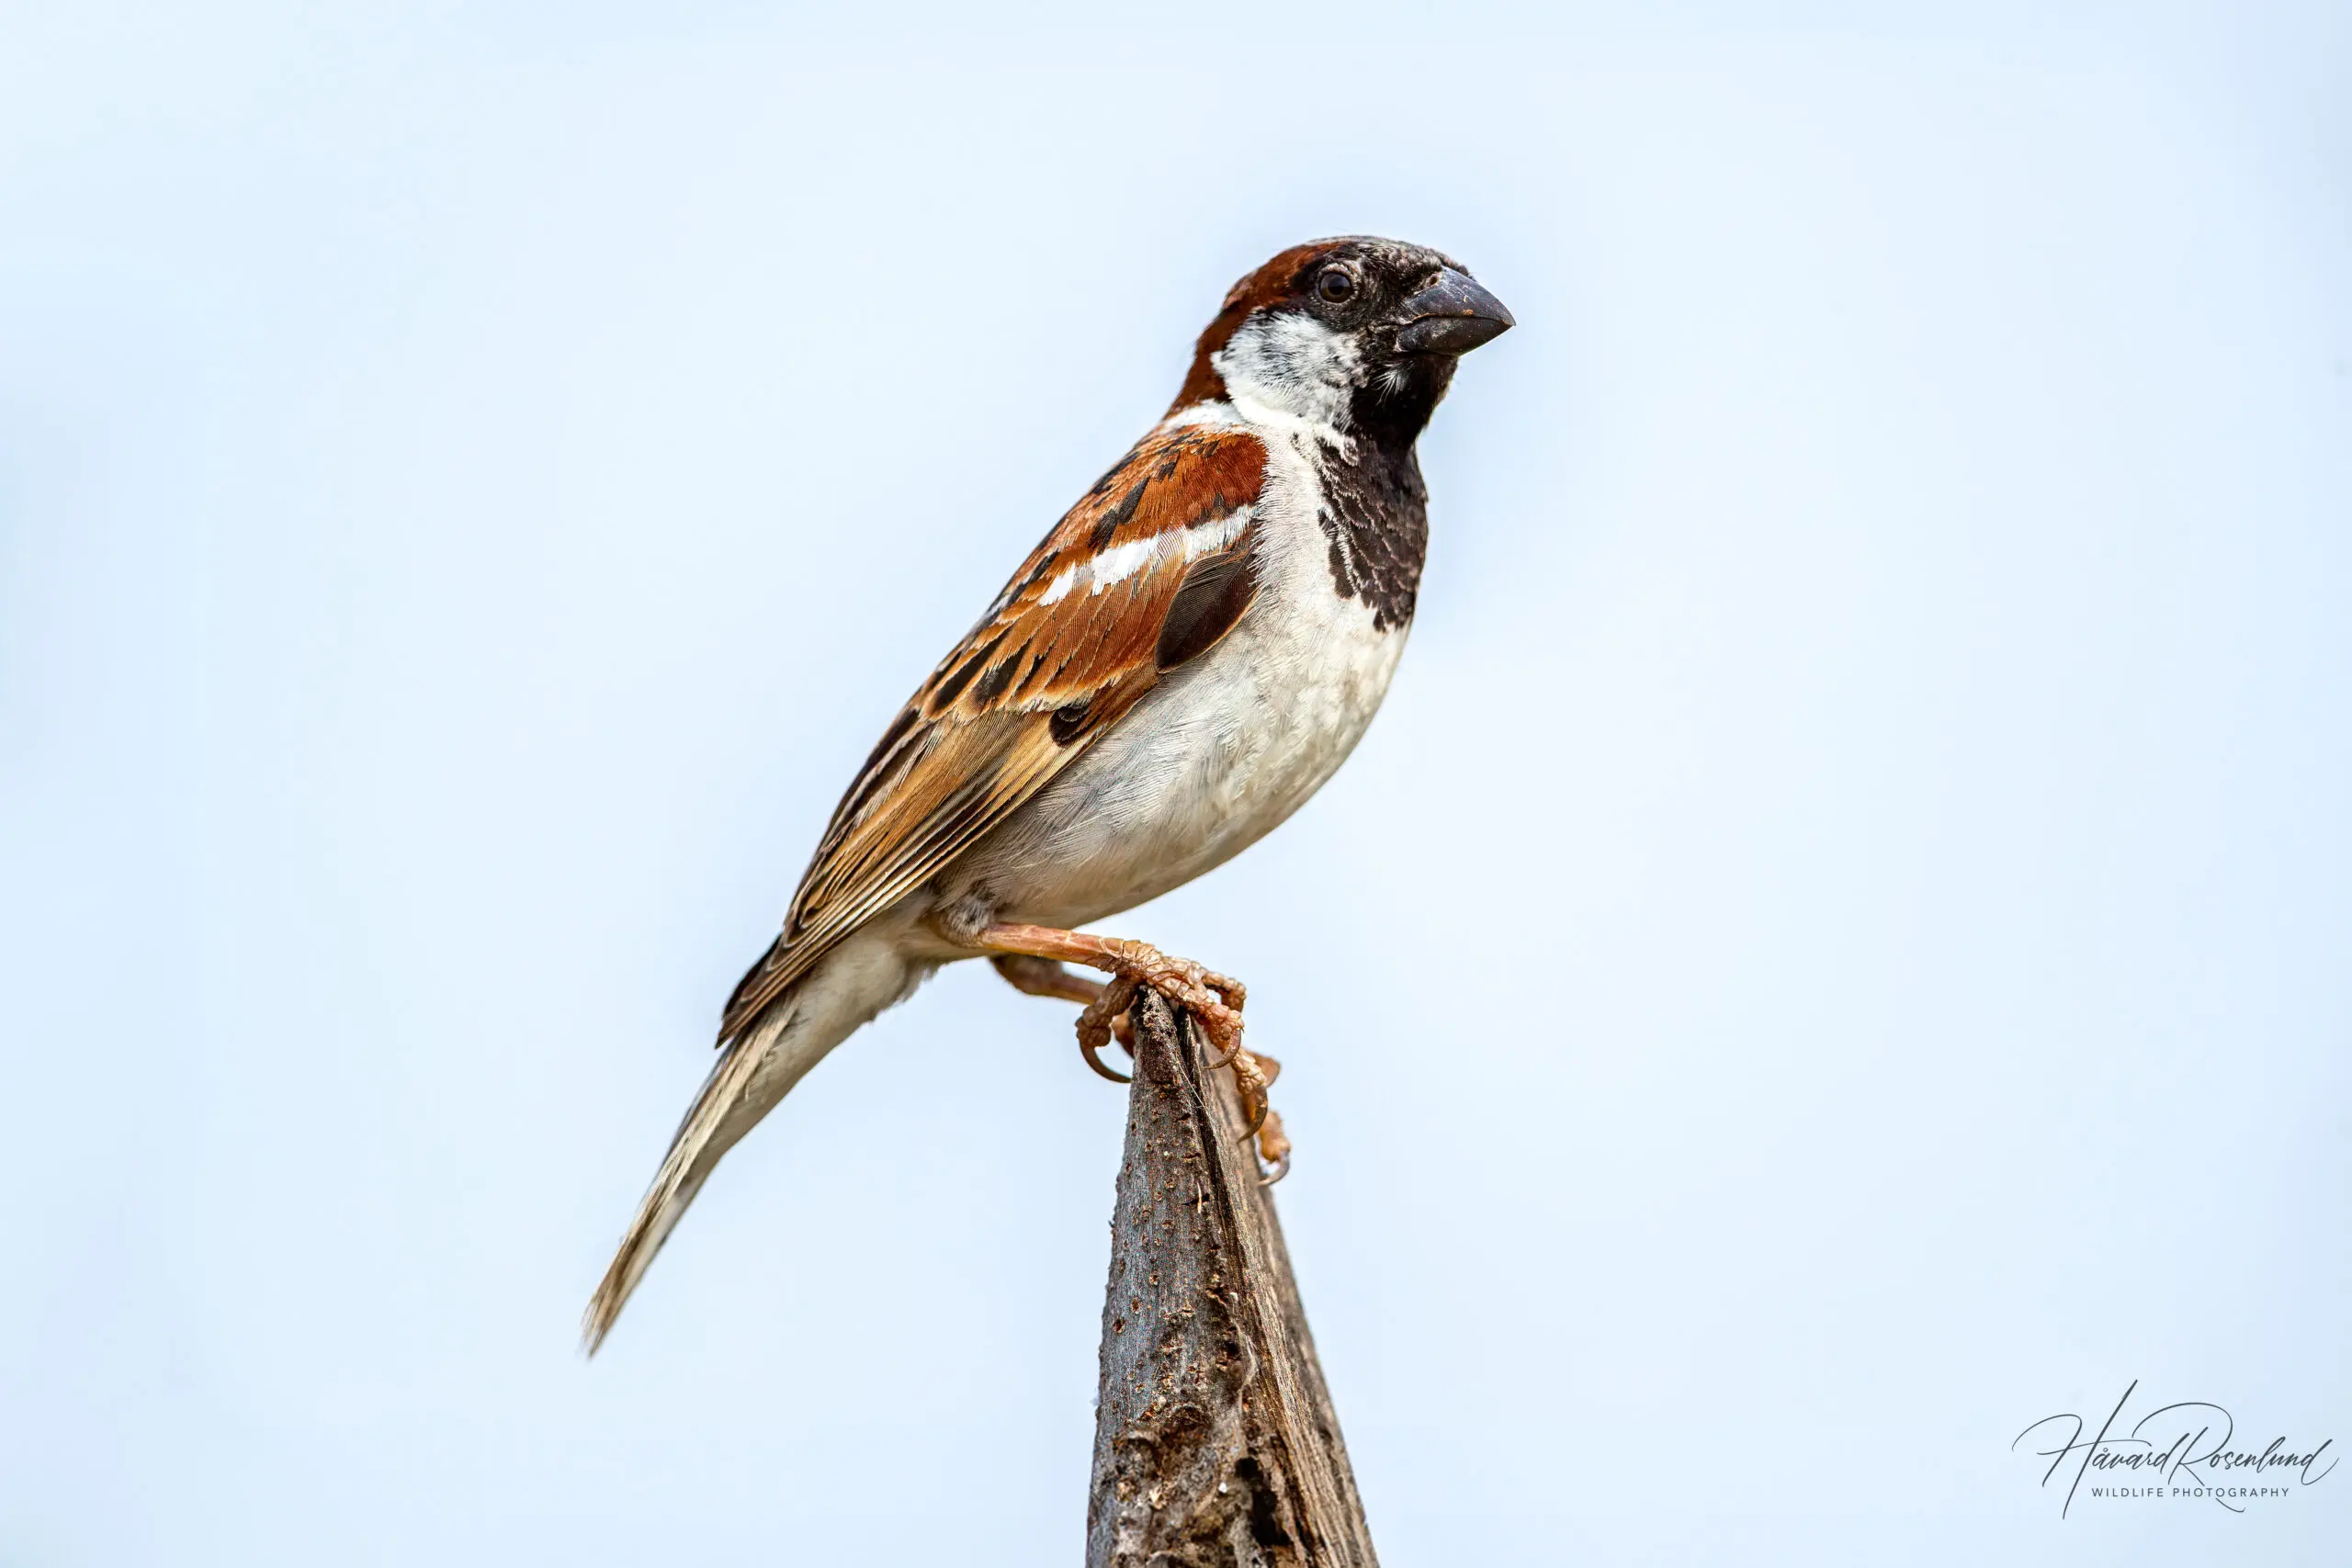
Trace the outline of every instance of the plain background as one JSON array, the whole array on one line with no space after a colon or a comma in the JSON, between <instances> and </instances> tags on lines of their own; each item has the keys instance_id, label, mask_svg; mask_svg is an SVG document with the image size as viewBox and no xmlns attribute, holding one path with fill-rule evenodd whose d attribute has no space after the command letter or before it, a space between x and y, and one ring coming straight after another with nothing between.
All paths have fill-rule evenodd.
<instances>
[{"instance_id":1,"label":"plain background","mask_svg":"<svg viewBox=\"0 0 2352 1568\"><path fill-rule=\"evenodd\" d=\"M2352 997L2352 28L2343 8L1969 5L1531 11L1348 6L822 20L752 6L16 6L0 15L0 1563L1052 1563L1079 1551L1119 1095L1083 1070L1063 1007L957 969L831 1059L719 1173L595 1364L576 1354L575 1317L695 1082L720 998L767 939L835 795L893 710L1058 513L1157 416L1224 288L1279 246L1335 231L1396 233L1464 257L1521 322L1470 361L1424 445L1435 539L1415 639L1380 723L1333 786L1261 848L1117 926L1243 976L1301 1155L1282 1206L1386 1562L2336 1563L2352 1531L2352 1472L2238 1517L2206 1503L2060 1505L2009 1441L2033 1418L2147 1393L2223 1402L2264 1438L2352 1439L2346 1337Z\"/></svg>"}]
</instances>

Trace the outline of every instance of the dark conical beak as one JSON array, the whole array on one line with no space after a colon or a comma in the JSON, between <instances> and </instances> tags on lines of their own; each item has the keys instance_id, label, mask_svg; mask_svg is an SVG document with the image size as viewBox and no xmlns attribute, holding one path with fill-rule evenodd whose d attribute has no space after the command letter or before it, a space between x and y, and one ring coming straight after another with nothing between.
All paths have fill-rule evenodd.
<instances>
[{"instance_id":1,"label":"dark conical beak","mask_svg":"<svg viewBox=\"0 0 2352 1568\"><path fill-rule=\"evenodd\" d=\"M1408 298L1396 317L1402 323L1396 340L1399 350L1460 355L1490 341L1515 324L1511 314L1502 303L1467 275L1449 267L1429 287Z\"/></svg>"}]
</instances>

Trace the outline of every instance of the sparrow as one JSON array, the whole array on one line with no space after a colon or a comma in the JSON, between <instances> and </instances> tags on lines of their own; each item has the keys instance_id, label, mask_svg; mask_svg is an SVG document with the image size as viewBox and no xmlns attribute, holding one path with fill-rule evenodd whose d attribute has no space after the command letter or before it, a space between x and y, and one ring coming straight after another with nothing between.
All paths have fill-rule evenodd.
<instances>
[{"instance_id":1,"label":"sparrow","mask_svg":"<svg viewBox=\"0 0 2352 1568\"><path fill-rule=\"evenodd\" d=\"M1289 1147L1265 1101L1277 1065L1243 1046L1241 983L1145 944L1077 929L1142 904L1220 865L1281 824L1334 774L1379 709L1410 629L1425 557L1427 496L1415 446L1464 355L1510 328L1513 317L1465 268L1435 250L1375 237L1342 237L1287 248L1237 283L1203 334L1168 413L1065 514L888 726L831 817L774 943L737 986L723 1010L717 1064L692 1104L585 1314L584 1341L592 1355L717 1163L829 1052L949 962L986 956L1020 990L1086 1003L1078 1033L1088 1064L1124 1081L1100 1056L1143 987L1191 1014L1236 1082L1275 1176L1287 1168Z\"/></svg>"}]
</instances>

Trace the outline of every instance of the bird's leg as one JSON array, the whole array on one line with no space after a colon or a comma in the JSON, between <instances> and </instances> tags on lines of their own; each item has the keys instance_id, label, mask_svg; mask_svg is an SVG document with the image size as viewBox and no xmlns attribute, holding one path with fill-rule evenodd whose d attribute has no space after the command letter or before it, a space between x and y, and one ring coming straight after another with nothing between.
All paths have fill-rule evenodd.
<instances>
[{"instance_id":1,"label":"bird's leg","mask_svg":"<svg viewBox=\"0 0 2352 1568\"><path fill-rule=\"evenodd\" d=\"M1171 957L1143 942L1037 926L1002 923L985 926L967 940L989 953L1077 963L1153 989L1194 1017L1221 1057L1216 1066L1227 1066L1240 1042L1246 988L1237 981L1188 960Z\"/></svg>"},{"instance_id":2,"label":"bird's leg","mask_svg":"<svg viewBox=\"0 0 2352 1568\"><path fill-rule=\"evenodd\" d=\"M1135 987L1116 980L1107 985L1069 972L1057 961L1027 955L1000 954L991 959L992 965L1010 984L1025 994L1086 1003L1086 1010L1078 1022L1080 1049L1092 1071L1114 1082L1132 1082L1130 1077L1106 1066L1098 1053L1114 1037L1133 1056L1133 1021L1127 1010Z\"/></svg>"},{"instance_id":3,"label":"bird's leg","mask_svg":"<svg viewBox=\"0 0 2352 1568\"><path fill-rule=\"evenodd\" d=\"M1004 964L1005 957L1076 963L1111 974L1114 981L1092 1001L1080 1021L1080 1046L1093 1062L1114 1014L1125 1010L1139 987L1148 987L1195 1018L1219 1058L1213 1067L1233 1066L1252 1134L1261 1132L1268 1114L1264 1090L1272 1077L1242 1046L1244 987L1241 983L1138 942L1031 925L991 924L970 936L972 944L996 955L1000 970L1017 985L1023 985ZM1081 982L1065 973L1061 978L1074 985Z\"/></svg>"},{"instance_id":4,"label":"bird's leg","mask_svg":"<svg viewBox=\"0 0 2352 1568\"><path fill-rule=\"evenodd\" d=\"M1048 959L1015 954L1000 954L991 959L992 967L1014 988L1029 996L1091 1003L1099 998L1103 990L1103 983L1069 973L1060 963Z\"/></svg>"}]
</instances>

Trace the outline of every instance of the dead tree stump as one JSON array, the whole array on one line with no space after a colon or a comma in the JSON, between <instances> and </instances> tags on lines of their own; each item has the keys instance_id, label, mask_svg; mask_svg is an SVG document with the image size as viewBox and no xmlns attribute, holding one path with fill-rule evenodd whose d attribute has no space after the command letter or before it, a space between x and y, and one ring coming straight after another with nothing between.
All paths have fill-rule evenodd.
<instances>
[{"instance_id":1,"label":"dead tree stump","mask_svg":"<svg viewBox=\"0 0 2352 1568\"><path fill-rule=\"evenodd\" d=\"M1114 1213L1087 1535L1087 1568L1377 1568L1341 1435L1296 1290L1271 1192L1262 1187L1229 1074L1208 1072L1198 1031L1148 990L1136 1005L1136 1068Z\"/></svg>"}]
</instances>

